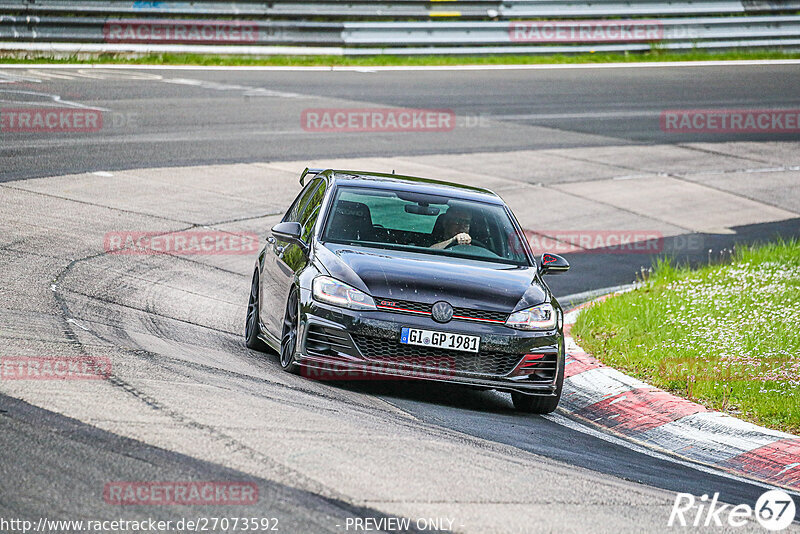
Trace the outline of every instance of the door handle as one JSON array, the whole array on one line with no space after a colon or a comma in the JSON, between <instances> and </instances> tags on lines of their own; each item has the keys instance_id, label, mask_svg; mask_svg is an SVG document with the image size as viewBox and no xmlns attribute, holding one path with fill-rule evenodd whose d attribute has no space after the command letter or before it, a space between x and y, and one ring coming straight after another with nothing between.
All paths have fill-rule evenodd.
<instances>
[{"instance_id":1,"label":"door handle","mask_svg":"<svg viewBox=\"0 0 800 534\"><path fill-rule=\"evenodd\" d=\"M276 241L275 237L271 236L270 236L266 238L267 243L270 244L275 244L276 242Z\"/></svg>"}]
</instances>

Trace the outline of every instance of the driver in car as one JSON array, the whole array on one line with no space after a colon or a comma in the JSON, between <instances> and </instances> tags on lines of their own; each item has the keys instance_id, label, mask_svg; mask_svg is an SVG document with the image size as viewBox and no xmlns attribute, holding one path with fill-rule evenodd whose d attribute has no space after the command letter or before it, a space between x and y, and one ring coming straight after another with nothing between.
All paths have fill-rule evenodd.
<instances>
[{"instance_id":1,"label":"driver in car","mask_svg":"<svg viewBox=\"0 0 800 534\"><path fill-rule=\"evenodd\" d=\"M436 237L437 239L443 236L453 236L449 238L431 245L430 248L439 249L444 249L454 244L463 245L471 245L472 239L468 232L470 228L472 217L471 211L458 207L451 207L443 216L442 235Z\"/></svg>"}]
</instances>

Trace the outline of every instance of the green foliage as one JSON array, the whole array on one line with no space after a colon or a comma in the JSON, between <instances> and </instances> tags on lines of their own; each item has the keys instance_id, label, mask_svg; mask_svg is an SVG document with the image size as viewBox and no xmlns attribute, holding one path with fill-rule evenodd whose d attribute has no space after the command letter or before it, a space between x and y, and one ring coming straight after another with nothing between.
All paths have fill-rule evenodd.
<instances>
[{"instance_id":1,"label":"green foliage","mask_svg":"<svg viewBox=\"0 0 800 534\"><path fill-rule=\"evenodd\" d=\"M665 260L659 261L639 289L604 300L586 309L579 317L572 331L583 347L606 363L652 384L709 406L764 425L795 433L800 431L800 242L793 240L735 249L728 262L709 265L696 271Z\"/></svg>"},{"instance_id":2,"label":"green foliage","mask_svg":"<svg viewBox=\"0 0 800 534\"><path fill-rule=\"evenodd\" d=\"M708 52L697 50L682 52L669 52L656 47L650 51L638 53L617 53L561 55L533 55L513 54L470 56L433 55L411 56L374 55L366 56L319 56L281 55L259 56L186 54L158 54L140 55L127 53L113 54L84 54L68 56L55 56L50 53L10 52L0 53L0 60L10 63L131 64L194 65L209 66L406 66L431 65L556 64L661 61L683 61L765 59L800 59L800 53L775 50L733 50L722 52Z\"/></svg>"}]
</instances>

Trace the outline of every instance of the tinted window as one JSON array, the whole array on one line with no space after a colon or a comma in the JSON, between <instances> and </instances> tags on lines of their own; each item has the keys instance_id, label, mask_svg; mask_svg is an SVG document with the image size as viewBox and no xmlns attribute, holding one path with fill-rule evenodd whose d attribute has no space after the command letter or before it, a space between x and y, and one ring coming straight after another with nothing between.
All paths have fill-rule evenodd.
<instances>
[{"instance_id":1,"label":"tinted window","mask_svg":"<svg viewBox=\"0 0 800 534\"><path fill-rule=\"evenodd\" d=\"M301 215L309 199L320 185L325 183L322 179L314 179L306 185L297 197L281 222L301 222Z\"/></svg>"},{"instance_id":2,"label":"tinted window","mask_svg":"<svg viewBox=\"0 0 800 534\"><path fill-rule=\"evenodd\" d=\"M322 240L381 248L405 249L428 254L466 257L474 259L522 265L530 265L518 234L504 206L468 200L411 192L353 187L340 187L336 193ZM463 233L469 236L464 243Z\"/></svg>"},{"instance_id":3,"label":"tinted window","mask_svg":"<svg viewBox=\"0 0 800 534\"><path fill-rule=\"evenodd\" d=\"M319 214L322 201L325 195L326 189L324 182L321 179L319 185L314 188L301 212L299 222L303 225L302 239L307 243L312 233Z\"/></svg>"}]
</instances>

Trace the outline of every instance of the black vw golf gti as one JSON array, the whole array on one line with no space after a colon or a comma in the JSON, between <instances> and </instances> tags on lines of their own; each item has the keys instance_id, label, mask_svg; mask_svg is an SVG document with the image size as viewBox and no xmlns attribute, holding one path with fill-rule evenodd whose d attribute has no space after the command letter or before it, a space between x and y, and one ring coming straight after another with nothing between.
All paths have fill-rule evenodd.
<instances>
[{"instance_id":1,"label":"black vw golf gti","mask_svg":"<svg viewBox=\"0 0 800 534\"><path fill-rule=\"evenodd\" d=\"M518 222L503 201L491 191L428 179L353 171L305 169L300 183L311 177L279 224L275 225L259 255L253 277L245 330L247 346L258 350L272 348L279 353L282 369L312 377L371 377L430 380L510 392L517 410L546 414L558 407L564 376L563 313L541 276L568 270L568 262L553 253L534 258Z\"/></svg>"}]
</instances>

